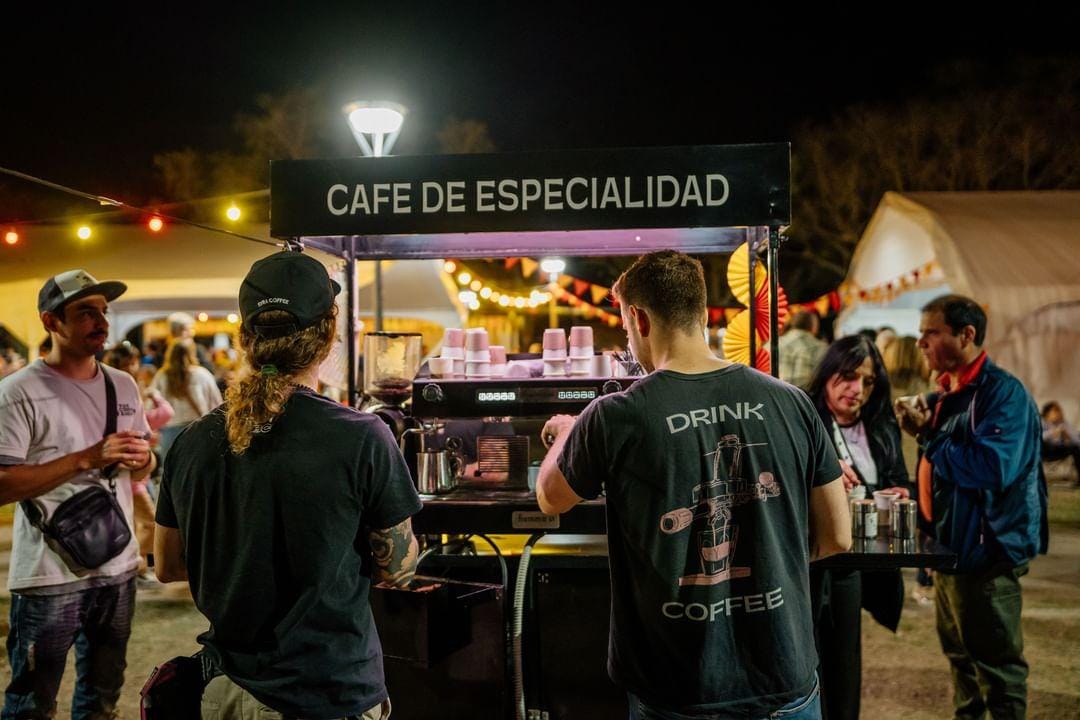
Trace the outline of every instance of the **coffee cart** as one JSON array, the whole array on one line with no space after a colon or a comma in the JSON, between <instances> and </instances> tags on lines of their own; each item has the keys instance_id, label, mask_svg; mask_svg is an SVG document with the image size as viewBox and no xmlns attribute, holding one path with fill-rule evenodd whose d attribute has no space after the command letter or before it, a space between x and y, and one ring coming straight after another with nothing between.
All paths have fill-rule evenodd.
<instances>
[{"instance_id":1,"label":"coffee cart","mask_svg":"<svg viewBox=\"0 0 1080 720\"><path fill-rule=\"evenodd\" d=\"M345 260L349 399L358 403L355 261L561 256L636 256L653 250L673 249L696 255L729 254L746 244L751 276L762 260L768 265L771 356L777 358L778 256L782 228L790 223L790 147L786 144L618 149L484 155L277 161L271 166L271 234L297 249L311 246ZM425 539L419 588L413 592L375 591L372 600L386 656L386 672L396 709L405 717L492 717L545 718L626 716L625 697L606 677L608 587L603 500L587 501L561 516L543 515L529 486L511 482L424 496L424 509L413 519L414 531ZM423 367L413 382L411 414L419 425L498 417L514 437L533 437L528 455L535 459L543 452L536 436L543 419L556 412L577 414L594 398L626 388L633 378L438 381ZM757 357L752 332L749 358ZM756 327L752 302L749 327Z\"/></svg>"}]
</instances>

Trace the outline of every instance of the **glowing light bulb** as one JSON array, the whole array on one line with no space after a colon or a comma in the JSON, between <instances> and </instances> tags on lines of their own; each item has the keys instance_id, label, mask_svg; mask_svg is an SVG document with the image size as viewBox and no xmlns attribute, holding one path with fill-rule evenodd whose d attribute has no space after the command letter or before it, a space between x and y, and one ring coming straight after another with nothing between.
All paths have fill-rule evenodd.
<instances>
[{"instance_id":1,"label":"glowing light bulb","mask_svg":"<svg viewBox=\"0 0 1080 720\"><path fill-rule=\"evenodd\" d=\"M524 308L526 305L526 299L522 297L518 297L514 299L514 303L515 307L520 308Z\"/></svg>"},{"instance_id":2,"label":"glowing light bulb","mask_svg":"<svg viewBox=\"0 0 1080 720\"><path fill-rule=\"evenodd\" d=\"M444 271L451 274L455 272L457 268L457 266L455 262L449 260L444 262L444 266L443 267Z\"/></svg>"},{"instance_id":3,"label":"glowing light bulb","mask_svg":"<svg viewBox=\"0 0 1080 720\"><path fill-rule=\"evenodd\" d=\"M197 318L199 322L206 322L209 320L209 316L206 312L202 312L198 314Z\"/></svg>"},{"instance_id":4,"label":"glowing light bulb","mask_svg":"<svg viewBox=\"0 0 1080 720\"><path fill-rule=\"evenodd\" d=\"M226 215L227 219L233 222L237 221L241 218L242 214L240 208L233 204L226 210Z\"/></svg>"},{"instance_id":5,"label":"glowing light bulb","mask_svg":"<svg viewBox=\"0 0 1080 720\"><path fill-rule=\"evenodd\" d=\"M164 221L159 217L155 216L151 217L147 224L149 229L153 232L158 233L164 226Z\"/></svg>"},{"instance_id":6,"label":"glowing light bulb","mask_svg":"<svg viewBox=\"0 0 1080 720\"><path fill-rule=\"evenodd\" d=\"M14 245L18 243L20 238L17 232L13 229L8 231L5 235L5 242L9 245Z\"/></svg>"},{"instance_id":7,"label":"glowing light bulb","mask_svg":"<svg viewBox=\"0 0 1080 720\"><path fill-rule=\"evenodd\" d=\"M479 292L481 298L485 299L489 299L493 296L493 292L491 288L487 287L482 287Z\"/></svg>"},{"instance_id":8,"label":"glowing light bulb","mask_svg":"<svg viewBox=\"0 0 1080 720\"><path fill-rule=\"evenodd\" d=\"M472 279L471 273L466 272L462 272L457 277L459 284L463 285L468 285Z\"/></svg>"},{"instance_id":9,"label":"glowing light bulb","mask_svg":"<svg viewBox=\"0 0 1080 720\"><path fill-rule=\"evenodd\" d=\"M84 225L77 228L77 234L78 238L82 240L86 240L90 238L92 234L92 229L88 226Z\"/></svg>"},{"instance_id":10,"label":"glowing light bulb","mask_svg":"<svg viewBox=\"0 0 1080 720\"><path fill-rule=\"evenodd\" d=\"M234 313L228 313L226 320L231 324L236 324L239 319L238 315Z\"/></svg>"}]
</instances>

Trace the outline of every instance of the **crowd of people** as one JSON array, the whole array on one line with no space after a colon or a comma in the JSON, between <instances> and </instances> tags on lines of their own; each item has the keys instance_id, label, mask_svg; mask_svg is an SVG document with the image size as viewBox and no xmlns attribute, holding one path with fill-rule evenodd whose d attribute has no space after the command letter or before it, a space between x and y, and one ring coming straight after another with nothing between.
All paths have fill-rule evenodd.
<instances>
[{"instance_id":1,"label":"crowd of people","mask_svg":"<svg viewBox=\"0 0 1080 720\"><path fill-rule=\"evenodd\" d=\"M920 586L933 589L938 637L951 666L956 717L1024 717L1028 666L1023 654L1020 578L1048 542L1042 457L1077 457L1077 435L1054 402L1039 412L1021 383L985 354L986 314L973 299L946 294L923 307L918 339L883 328L823 342L815 314L796 312L781 343L780 380L718 358L706 344L704 275L700 263L679 252L664 251L641 256L614 284L630 349L648 374L628 390L599 398L578 417L555 415L540 434L550 446L537 481L537 501L548 514L564 513L582 500L605 494L612 601L609 673L627 693L632 718L728 717L858 718L861 692L861 609L895 632L905 597L899 570L843 571L811 562L847 550L852 542L848 499L882 493L918 500L921 530L957 556L956 568L920 575ZM49 717L69 649L76 646L75 716L111 716L119 698L135 593L152 557L159 581L186 580L211 629L202 636L203 714L233 718L260 707L264 717L389 717L390 705L368 596L373 582L408 588L418 559L409 519L422 507L398 446L383 422L318 395L317 371L335 339L337 285L315 259L285 251L255 262L240 288L242 371L220 386L231 356L212 357L194 340L191 316L170 315L168 343L141 351L125 342L106 350L108 304L127 290L121 281L99 282L82 269L60 273L42 287L37 304L49 340L39 361L9 373L0 387L0 502L18 502L9 579L12 598L4 717ZM49 524L60 513L90 513L77 502L90 487L113 499L87 522L114 508L135 532L110 538L105 559L93 566L78 563L80 538Z\"/></svg>"}]
</instances>

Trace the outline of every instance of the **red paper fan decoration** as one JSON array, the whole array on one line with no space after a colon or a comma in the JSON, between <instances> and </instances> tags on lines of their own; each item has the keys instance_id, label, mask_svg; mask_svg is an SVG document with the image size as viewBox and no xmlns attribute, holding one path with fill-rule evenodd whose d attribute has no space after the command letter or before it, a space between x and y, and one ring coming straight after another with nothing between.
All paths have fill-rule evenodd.
<instances>
[{"instance_id":1,"label":"red paper fan decoration","mask_svg":"<svg viewBox=\"0 0 1080 720\"><path fill-rule=\"evenodd\" d=\"M755 311L755 323L759 336L767 339L770 335L769 312L769 298L768 285L761 287L756 296ZM777 307L778 321L778 328L782 330L789 316L789 303L785 292L782 287L778 287Z\"/></svg>"}]
</instances>

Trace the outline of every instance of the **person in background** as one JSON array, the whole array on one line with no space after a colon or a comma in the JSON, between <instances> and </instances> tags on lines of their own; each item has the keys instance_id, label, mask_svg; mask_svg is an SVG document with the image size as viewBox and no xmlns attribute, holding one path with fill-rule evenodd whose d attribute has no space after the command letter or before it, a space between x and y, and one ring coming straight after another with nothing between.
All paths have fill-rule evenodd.
<instances>
[{"instance_id":1,"label":"person in background","mask_svg":"<svg viewBox=\"0 0 1080 720\"><path fill-rule=\"evenodd\" d=\"M1042 422L1042 459L1052 461L1071 457L1078 475L1080 477L1080 437L1075 429L1066 421L1063 411L1057 402L1051 401L1044 405L1041 412ZM1079 478L1076 485L1080 485Z\"/></svg>"},{"instance_id":2,"label":"person in background","mask_svg":"<svg viewBox=\"0 0 1080 720\"><path fill-rule=\"evenodd\" d=\"M893 327L885 325L880 327L877 332L874 342L880 354L884 355L886 348L899 336Z\"/></svg>"},{"instance_id":3,"label":"person in background","mask_svg":"<svg viewBox=\"0 0 1080 720\"><path fill-rule=\"evenodd\" d=\"M15 372L26 365L26 360L12 348L0 348L0 378L5 377Z\"/></svg>"},{"instance_id":4,"label":"person in background","mask_svg":"<svg viewBox=\"0 0 1080 720\"><path fill-rule=\"evenodd\" d=\"M863 335L857 334L839 339L830 345L807 390L832 441L843 470L847 490L863 486L868 500L876 490L904 498L910 495L910 484L900 445L900 431L892 409L888 376L875 345ZM896 632L904 600L903 581L899 570L867 571L811 568L811 589L815 618L815 635L819 652L822 689L822 716L828 720L858 719L861 690L861 609L865 607L880 624Z\"/></svg>"},{"instance_id":5,"label":"person in background","mask_svg":"<svg viewBox=\"0 0 1080 720\"><path fill-rule=\"evenodd\" d=\"M181 339L173 341L166 353L165 365L157 372L150 387L160 393L174 409L174 416L160 431L160 442L162 453L166 458L171 445L187 425L217 407L223 400L213 375L197 363L193 340Z\"/></svg>"},{"instance_id":6,"label":"person in background","mask_svg":"<svg viewBox=\"0 0 1080 720\"><path fill-rule=\"evenodd\" d=\"M139 371L141 367L139 354L135 347L125 342L112 347L105 355L103 360L105 364L128 373L135 379L142 397L146 418L152 434L150 442L152 448L158 444L158 432L174 415L173 409L160 393L148 387ZM140 561L137 578L141 587L154 587L158 585L148 564L148 557L153 551L154 518L155 506L148 488L152 476L148 475L132 482L135 529L140 548Z\"/></svg>"},{"instance_id":7,"label":"person in background","mask_svg":"<svg viewBox=\"0 0 1080 720\"><path fill-rule=\"evenodd\" d=\"M893 403L901 397L909 397L925 394L931 390L930 371L924 356L918 347L918 339L912 336L900 336L890 343L882 353L882 359L889 378ZM931 570L919 568L916 574L916 583L912 590L912 598L921 605L930 605L933 601L933 582ZM906 433L901 433L901 443L905 465L908 469L910 478L914 483L914 474L918 461L918 444L914 437Z\"/></svg>"},{"instance_id":8,"label":"person in background","mask_svg":"<svg viewBox=\"0 0 1080 720\"><path fill-rule=\"evenodd\" d=\"M170 335L169 346L178 341L183 340L191 342L199 364L209 372L214 373L214 366L209 354L205 347L195 341L194 331L195 327L195 318L185 312L174 312L167 317Z\"/></svg>"},{"instance_id":9,"label":"person in background","mask_svg":"<svg viewBox=\"0 0 1080 720\"><path fill-rule=\"evenodd\" d=\"M1023 654L1021 578L1037 555L1046 553L1048 541L1047 490L1041 462L1041 424L1035 404L1020 380L993 364L983 349L988 318L978 303L962 295L943 295L922 308L919 345L931 370L938 372L938 392L899 402L894 406L903 429L918 439L921 451L917 479L921 528L958 556L956 568L935 572L937 634L952 670L954 714L957 718L983 718L988 711L995 720L1026 717L1028 664Z\"/></svg>"},{"instance_id":10,"label":"person in background","mask_svg":"<svg viewBox=\"0 0 1080 720\"><path fill-rule=\"evenodd\" d=\"M820 327L820 321L815 311L800 310L794 313L787 323L785 333L779 337L779 375L781 379L805 390L813 376L813 374L826 350L827 344L817 337Z\"/></svg>"}]
</instances>

